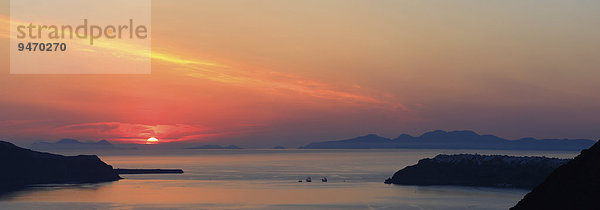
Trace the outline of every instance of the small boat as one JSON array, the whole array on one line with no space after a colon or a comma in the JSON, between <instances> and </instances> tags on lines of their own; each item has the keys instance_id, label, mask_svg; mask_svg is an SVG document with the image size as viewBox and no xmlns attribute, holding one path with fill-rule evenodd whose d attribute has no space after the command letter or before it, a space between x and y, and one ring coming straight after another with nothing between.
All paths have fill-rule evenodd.
<instances>
[{"instance_id":1,"label":"small boat","mask_svg":"<svg viewBox=\"0 0 600 210\"><path fill-rule=\"evenodd\" d=\"M324 177L320 180L322 180L322 182L327 182L328 181L326 177Z\"/></svg>"},{"instance_id":2,"label":"small boat","mask_svg":"<svg viewBox=\"0 0 600 210\"><path fill-rule=\"evenodd\" d=\"M312 181L311 177L307 177L306 180L306 182L312 182Z\"/></svg>"}]
</instances>

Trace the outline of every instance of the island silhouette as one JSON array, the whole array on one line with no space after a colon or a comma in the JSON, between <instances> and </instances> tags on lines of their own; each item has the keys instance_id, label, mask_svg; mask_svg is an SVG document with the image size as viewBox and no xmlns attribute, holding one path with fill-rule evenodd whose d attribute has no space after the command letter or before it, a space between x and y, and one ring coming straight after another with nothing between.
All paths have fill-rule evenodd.
<instances>
[{"instance_id":1,"label":"island silhouette","mask_svg":"<svg viewBox=\"0 0 600 210\"><path fill-rule=\"evenodd\" d=\"M66 156L34 151L18 147L11 143L0 140L0 165L3 171L0 175L0 189L13 189L35 184L51 184L74 183L90 183L111 181L115 181L121 179L117 172L109 165L102 161L95 155Z\"/></svg>"},{"instance_id":2,"label":"island silhouette","mask_svg":"<svg viewBox=\"0 0 600 210\"><path fill-rule=\"evenodd\" d=\"M385 180L385 184L414 185L444 185L475 186L532 189L543 181L553 170L569 161L569 159L564 159L541 157L522 157L502 155L455 154L457 155L438 155L433 158L420 159L416 165L408 166L403 169L396 172L392 177Z\"/></svg>"},{"instance_id":3,"label":"island silhouette","mask_svg":"<svg viewBox=\"0 0 600 210\"><path fill-rule=\"evenodd\" d=\"M507 150L556 150L567 151L580 150L591 147L596 141L585 139L546 139L524 138L513 140L508 140L492 135L480 135L472 131L450 131L450 132L439 130L435 131L427 132L419 136L412 136L407 134L403 134L393 139L382 137L375 134L371 134L350 139L329 141L314 142L298 148L303 149L395 149L399 148L414 149L484 149Z\"/></svg>"},{"instance_id":4,"label":"island silhouette","mask_svg":"<svg viewBox=\"0 0 600 210\"><path fill-rule=\"evenodd\" d=\"M19 147L9 142L0 141L0 166L3 170L0 174L0 191L9 191L18 189L33 185L42 184L68 184L93 183L115 181L122 179L118 174L143 174L166 173L183 173L182 169L115 169L101 160L97 155L88 155L66 156L61 155L35 151Z\"/></svg>"}]
</instances>

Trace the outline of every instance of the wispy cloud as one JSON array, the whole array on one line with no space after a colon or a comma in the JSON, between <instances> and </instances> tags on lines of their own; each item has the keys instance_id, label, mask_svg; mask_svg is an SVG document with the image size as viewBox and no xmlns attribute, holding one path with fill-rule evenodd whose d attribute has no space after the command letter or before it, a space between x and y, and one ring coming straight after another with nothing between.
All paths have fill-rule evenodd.
<instances>
[{"instance_id":1,"label":"wispy cloud","mask_svg":"<svg viewBox=\"0 0 600 210\"><path fill-rule=\"evenodd\" d=\"M369 106L380 109L409 112L407 107L396 99L386 94L352 85L336 85L298 75L269 70L253 69L242 68L220 62L201 59L191 54L181 54L179 50L166 46L161 46L159 41L154 43L152 53L147 52L144 47L130 43L125 40L97 40L93 46L89 45L85 39L77 42L78 46L70 49L79 49L87 51L101 51L130 59L137 59L150 56L152 61L167 65L169 69L185 76L254 89L271 94L283 94L290 92L342 104L360 106ZM9 18L5 16L0 16L0 24L10 24ZM0 37L10 37L10 31L0 31ZM13 19L13 24L19 21Z\"/></svg>"}]
</instances>

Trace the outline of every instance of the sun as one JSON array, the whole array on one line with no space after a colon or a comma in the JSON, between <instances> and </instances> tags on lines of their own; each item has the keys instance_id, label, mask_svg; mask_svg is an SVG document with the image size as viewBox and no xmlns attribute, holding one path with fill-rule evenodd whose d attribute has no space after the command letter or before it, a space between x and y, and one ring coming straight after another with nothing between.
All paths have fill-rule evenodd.
<instances>
[{"instance_id":1,"label":"sun","mask_svg":"<svg viewBox=\"0 0 600 210\"><path fill-rule=\"evenodd\" d=\"M147 139L146 144L156 144L160 141L158 139L154 137L151 137Z\"/></svg>"}]
</instances>

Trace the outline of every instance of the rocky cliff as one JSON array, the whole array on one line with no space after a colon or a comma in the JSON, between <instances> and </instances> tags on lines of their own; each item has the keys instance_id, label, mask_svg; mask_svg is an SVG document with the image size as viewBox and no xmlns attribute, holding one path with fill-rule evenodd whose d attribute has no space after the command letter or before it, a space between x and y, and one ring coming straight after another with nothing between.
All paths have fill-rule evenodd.
<instances>
[{"instance_id":1,"label":"rocky cliff","mask_svg":"<svg viewBox=\"0 0 600 210\"><path fill-rule=\"evenodd\" d=\"M582 151L578 156L568 163L561 166L551 173L540 185L536 187L511 209L517 210L524 209L599 209L598 197L600 199L600 142L598 142L590 148Z\"/></svg>"}]
</instances>

